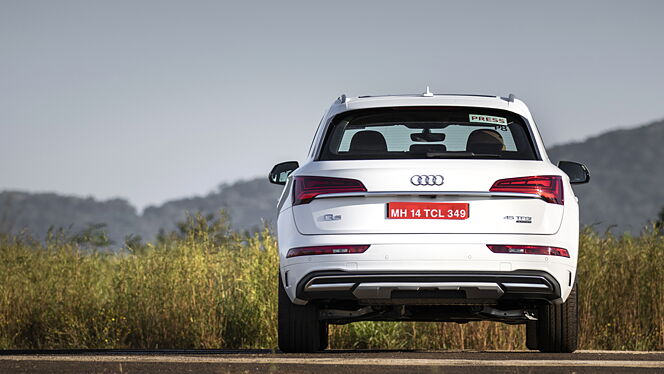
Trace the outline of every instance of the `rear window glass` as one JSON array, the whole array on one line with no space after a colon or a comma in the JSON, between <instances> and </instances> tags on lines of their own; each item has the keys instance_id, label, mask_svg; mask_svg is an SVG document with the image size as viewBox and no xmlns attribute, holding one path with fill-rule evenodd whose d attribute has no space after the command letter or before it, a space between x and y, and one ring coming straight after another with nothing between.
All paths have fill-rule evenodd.
<instances>
[{"instance_id":1,"label":"rear window glass","mask_svg":"<svg viewBox=\"0 0 664 374\"><path fill-rule=\"evenodd\" d=\"M473 159L477 158L533 160L537 159L530 134L522 118L516 114L506 111L482 108L436 107L418 108L400 107L396 108L367 109L342 113L333 119L320 152L318 160L392 159L461 158Z\"/></svg>"}]
</instances>

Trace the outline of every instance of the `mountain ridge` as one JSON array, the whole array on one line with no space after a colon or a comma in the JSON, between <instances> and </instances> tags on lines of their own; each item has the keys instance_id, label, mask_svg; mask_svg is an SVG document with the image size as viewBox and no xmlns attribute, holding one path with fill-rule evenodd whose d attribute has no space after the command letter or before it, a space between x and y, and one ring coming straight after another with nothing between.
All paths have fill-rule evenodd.
<instances>
[{"instance_id":1,"label":"mountain ridge","mask_svg":"<svg viewBox=\"0 0 664 374\"><path fill-rule=\"evenodd\" d=\"M151 240L156 236L160 229L171 230L190 213L217 214L222 210L226 211L234 228L249 231L274 222L276 210L276 201L281 192L281 187L270 184L266 178L254 178L221 185L214 191L202 196L193 196L170 200L162 204L148 206L140 212L124 198L114 198L105 200L52 193L35 193L19 191L0 191L0 231L18 232L25 229L41 238L51 226L79 230L88 225L106 223L108 236L117 243L121 243L127 235L132 234ZM584 185L575 185L574 189L581 205L581 223L602 231L610 228L620 233L625 231L638 233L648 221L654 219L664 203L664 146L664 119L633 128L612 130L583 140L550 147L546 152L554 164L561 160L575 161L587 164L591 175L591 183Z\"/></svg>"}]
</instances>

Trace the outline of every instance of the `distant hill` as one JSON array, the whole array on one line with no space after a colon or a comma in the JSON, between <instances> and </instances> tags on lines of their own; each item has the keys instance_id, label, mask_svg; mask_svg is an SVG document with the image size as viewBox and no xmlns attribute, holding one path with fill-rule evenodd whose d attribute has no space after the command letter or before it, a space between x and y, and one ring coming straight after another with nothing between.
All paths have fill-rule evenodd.
<instances>
[{"instance_id":1,"label":"distant hill","mask_svg":"<svg viewBox=\"0 0 664 374\"><path fill-rule=\"evenodd\" d=\"M578 161L583 163L589 168L591 176L590 183L573 187L581 205L581 219L583 224L596 226L600 231L615 224L614 232L620 233L627 231L637 234L649 220L653 220L664 205L664 119L638 128L613 131L579 142L552 147L548 152L550 159L555 162L562 160Z\"/></svg>"},{"instance_id":2,"label":"distant hill","mask_svg":"<svg viewBox=\"0 0 664 374\"><path fill-rule=\"evenodd\" d=\"M80 230L91 224L106 223L109 236L115 243L121 243L127 234L137 234L148 240L154 239L160 228L171 230L190 213L217 213L223 208L231 218L233 228L251 230L262 226L263 222L274 222L276 201L281 191L281 187L270 184L265 177L220 186L217 191L204 196L172 200L161 205L148 207L140 215L126 200L120 199L101 201L90 198L66 196L50 193L30 193L15 191L0 192L0 231L17 232L25 228L41 239L50 226L67 228L71 226L72 231ZM592 225L600 231L615 225L614 232L630 231L636 235L649 220L654 219L664 203L664 120L637 128L613 131L580 142L551 147L548 152L552 161L566 160L582 162L587 165L591 173L591 182L586 185L574 186L581 205L581 220L584 225Z\"/></svg>"},{"instance_id":3,"label":"distant hill","mask_svg":"<svg viewBox=\"0 0 664 374\"><path fill-rule=\"evenodd\" d=\"M232 226L237 229L254 230L263 226L263 222L269 223L273 222L275 217L277 200L280 195L282 187L269 183L266 177L220 186L217 192L209 194L203 197L196 197L173 200L156 207L152 206L145 209L141 218L147 223L148 233L144 236L150 239L160 228L173 229L176 223L185 219L187 214L199 212L206 214L216 214L223 210L227 213L231 220Z\"/></svg>"},{"instance_id":4,"label":"distant hill","mask_svg":"<svg viewBox=\"0 0 664 374\"><path fill-rule=\"evenodd\" d=\"M103 223L107 225L105 229L110 239L120 245L128 234L140 235L144 239L151 240L155 238L160 229L171 230L176 229L176 223L183 221L189 213L218 214L222 209L228 214L235 229L248 230L255 230L274 220L277 199L281 192L281 187L270 184L265 177L221 186L217 191L204 196L172 200L161 205L147 207L142 214L138 214L135 208L123 199L100 201L94 199L60 195L51 193L30 193L15 191L0 192L0 232L17 232L26 229L38 238L43 238L50 226L68 228L73 233L82 230L91 225Z\"/></svg>"},{"instance_id":5,"label":"distant hill","mask_svg":"<svg viewBox=\"0 0 664 374\"><path fill-rule=\"evenodd\" d=\"M26 230L38 238L44 238L49 227L69 229L73 232L79 231L91 224L107 223L106 231L109 237L121 243L124 236L130 233L147 233L140 218L136 213L136 209L123 199L115 199L104 201L99 201L94 199L60 195L52 193L31 193L11 191L0 192L0 232L17 232Z\"/></svg>"}]
</instances>

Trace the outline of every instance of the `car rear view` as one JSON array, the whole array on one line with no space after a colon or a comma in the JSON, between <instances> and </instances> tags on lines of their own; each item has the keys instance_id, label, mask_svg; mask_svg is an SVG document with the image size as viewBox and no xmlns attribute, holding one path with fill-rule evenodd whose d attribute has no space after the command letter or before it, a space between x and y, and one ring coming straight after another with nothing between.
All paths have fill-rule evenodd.
<instances>
[{"instance_id":1,"label":"car rear view","mask_svg":"<svg viewBox=\"0 0 664 374\"><path fill-rule=\"evenodd\" d=\"M276 165L269 177L272 182L285 185L279 204L278 231L280 257L279 346L284 352L310 352L327 348L328 325L370 320L463 322L484 320L527 325L528 348L551 352L573 352L577 347L576 268L578 253L578 206L570 184L587 182L588 173L583 165L564 161L557 167L549 161L534 122L526 106L519 100L489 96L433 95L428 92L423 95L345 98L336 101L322 120L305 163L288 162Z\"/></svg>"}]
</instances>

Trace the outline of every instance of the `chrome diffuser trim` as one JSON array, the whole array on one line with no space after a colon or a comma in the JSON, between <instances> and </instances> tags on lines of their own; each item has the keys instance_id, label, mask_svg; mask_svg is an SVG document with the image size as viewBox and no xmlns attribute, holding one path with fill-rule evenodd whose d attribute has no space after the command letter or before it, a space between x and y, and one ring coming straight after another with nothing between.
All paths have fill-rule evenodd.
<instances>
[{"instance_id":1,"label":"chrome diffuser trim","mask_svg":"<svg viewBox=\"0 0 664 374\"><path fill-rule=\"evenodd\" d=\"M531 288L542 289L546 289L550 288L548 286L544 284L528 283L502 283L504 287L511 288Z\"/></svg>"},{"instance_id":2,"label":"chrome diffuser trim","mask_svg":"<svg viewBox=\"0 0 664 374\"><path fill-rule=\"evenodd\" d=\"M341 283L319 284L312 284L313 279L307 283L304 288L305 291L346 291L351 289L356 283Z\"/></svg>"},{"instance_id":3,"label":"chrome diffuser trim","mask_svg":"<svg viewBox=\"0 0 664 374\"><path fill-rule=\"evenodd\" d=\"M362 283L357 286L353 292L354 296L360 299L390 299L392 291L396 290L403 291L417 291L431 289L454 291L465 291L468 299L479 298L485 298L489 295L490 297L497 298L503 295L504 291L497 283L483 282L420 282L416 283L394 282L382 282L380 283Z\"/></svg>"}]
</instances>

